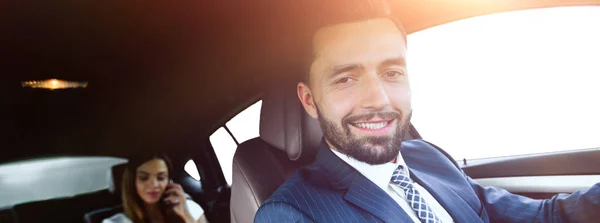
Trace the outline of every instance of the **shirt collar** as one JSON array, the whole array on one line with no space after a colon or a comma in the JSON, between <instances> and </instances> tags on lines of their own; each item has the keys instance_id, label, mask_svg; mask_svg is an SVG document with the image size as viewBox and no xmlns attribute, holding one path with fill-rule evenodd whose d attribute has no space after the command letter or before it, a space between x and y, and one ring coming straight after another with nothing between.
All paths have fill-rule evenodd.
<instances>
[{"instance_id":1,"label":"shirt collar","mask_svg":"<svg viewBox=\"0 0 600 223\"><path fill-rule=\"evenodd\" d=\"M331 151L335 154L341 159L378 186L383 190L385 190L390 182L393 173L399 166L403 166L406 175L409 176L409 171L407 166L402 157L401 153L398 154L396 161L396 163L390 163L392 162L376 165L372 165L355 159L345 154L343 154L335 150L331 149Z\"/></svg>"}]
</instances>

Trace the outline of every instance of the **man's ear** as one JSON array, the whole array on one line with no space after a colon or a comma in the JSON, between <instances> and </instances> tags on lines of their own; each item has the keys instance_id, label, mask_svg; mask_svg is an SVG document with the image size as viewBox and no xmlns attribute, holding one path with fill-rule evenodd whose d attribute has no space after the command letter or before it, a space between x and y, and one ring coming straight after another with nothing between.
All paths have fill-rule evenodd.
<instances>
[{"instance_id":1,"label":"man's ear","mask_svg":"<svg viewBox=\"0 0 600 223\"><path fill-rule=\"evenodd\" d=\"M297 86L297 91L299 99L307 113L312 117L316 119L318 118L318 115L314 100L311 89L303 82L299 82Z\"/></svg>"}]
</instances>

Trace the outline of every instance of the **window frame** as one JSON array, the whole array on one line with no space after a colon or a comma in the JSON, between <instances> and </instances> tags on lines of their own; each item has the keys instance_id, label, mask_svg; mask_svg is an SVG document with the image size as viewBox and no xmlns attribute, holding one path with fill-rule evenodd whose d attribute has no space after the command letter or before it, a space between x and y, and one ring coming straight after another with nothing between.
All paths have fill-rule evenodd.
<instances>
[{"instance_id":1,"label":"window frame","mask_svg":"<svg viewBox=\"0 0 600 223\"><path fill-rule=\"evenodd\" d=\"M231 185L227 181L223 170L221 167L221 162L218 158L216 154L215 149L213 145L210 141L210 136L216 132L219 128L223 127L236 144L236 151L240 144L230 130L227 128L226 123L228 122L237 115L256 103L264 99L262 94L259 94L252 97L244 103L237 109L233 110L230 112L216 124L215 124L206 138L207 150L206 152L210 154L209 157L216 163L210 163L215 167L215 171L219 172L217 176L219 184L227 187L228 189ZM260 118L260 113L259 115L259 120ZM259 126L260 124L260 119L259 121ZM262 111L262 104L261 109ZM235 151L234 156L235 158Z\"/></svg>"}]
</instances>

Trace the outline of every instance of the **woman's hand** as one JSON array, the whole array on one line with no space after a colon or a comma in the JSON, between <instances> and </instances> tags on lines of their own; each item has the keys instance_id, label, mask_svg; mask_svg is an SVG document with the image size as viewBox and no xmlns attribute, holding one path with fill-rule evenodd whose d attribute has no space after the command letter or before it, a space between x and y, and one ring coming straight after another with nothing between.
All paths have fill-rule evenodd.
<instances>
[{"instance_id":1,"label":"woman's hand","mask_svg":"<svg viewBox=\"0 0 600 223\"><path fill-rule=\"evenodd\" d=\"M166 204L172 206L172 210L187 223L196 222L188 209L187 202L187 197L181 186L181 185L174 183L170 183L167 187L165 192L167 195L164 201Z\"/></svg>"}]
</instances>

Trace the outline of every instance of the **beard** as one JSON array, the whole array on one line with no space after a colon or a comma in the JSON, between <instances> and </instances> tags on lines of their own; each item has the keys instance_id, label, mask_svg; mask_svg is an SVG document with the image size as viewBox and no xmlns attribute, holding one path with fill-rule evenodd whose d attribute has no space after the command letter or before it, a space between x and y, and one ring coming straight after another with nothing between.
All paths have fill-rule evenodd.
<instances>
[{"instance_id":1,"label":"beard","mask_svg":"<svg viewBox=\"0 0 600 223\"><path fill-rule=\"evenodd\" d=\"M327 119L316 106L319 122L325 138L337 151L355 159L359 161L374 165L384 164L393 160L398 156L402 142L406 134L408 134L410 121L412 115L411 111L405 118L400 111L381 111L358 115L348 115L343 118L341 123L341 127L336 126L335 122ZM358 121L371 119L377 117L387 120L393 120L397 121L396 128L391 136L368 136L358 137L353 134L350 129L350 124Z\"/></svg>"}]
</instances>

